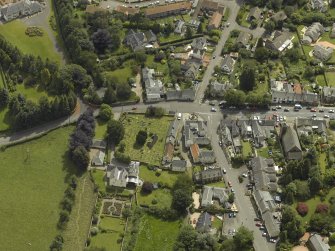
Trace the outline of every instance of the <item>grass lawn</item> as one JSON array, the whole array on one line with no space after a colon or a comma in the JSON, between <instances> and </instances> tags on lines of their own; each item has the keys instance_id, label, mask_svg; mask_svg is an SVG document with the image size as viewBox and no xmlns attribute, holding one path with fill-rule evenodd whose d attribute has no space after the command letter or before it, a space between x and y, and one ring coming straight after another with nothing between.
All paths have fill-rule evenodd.
<instances>
[{"instance_id":1,"label":"grass lawn","mask_svg":"<svg viewBox=\"0 0 335 251\"><path fill-rule=\"evenodd\" d=\"M170 189L164 188L166 189L158 189L154 190L151 194L147 195L140 193L142 192L137 193L137 197L139 205L157 206L161 208L170 208L171 206L172 201L172 197ZM155 204L151 203L154 199L158 202Z\"/></svg>"},{"instance_id":2,"label":"grass lawn","mask_svg":"<svg viewBox=\"0 0 335 251\"><path fill-rule=\"evenodd\" d=\"M335 72L325 72L325 74L328 84L328 86L335 86Z\"/></svg>"},{"instance_id":3,"label":"grass lawn","mask_svg":"<svg viewBox=\"0 0 335 251\"><path fill-rule=\"evenodd\" d=\"M206 184L206 186L213 187L218 187L225 188L226 186L224 182L225 181L220 181L218 182Z\"/></svg>"},{"instance_id":4,"label":"grass lawn","mask_svg":"<svg viewBox=\"0 0 335 251\"><path fill-rule=\"evenodd\" d=\"M49 100L53 98L47 94L44 90L36 86L37 87L27 87L23 84L17 84L16 87L16 92L19 93L23 94L26 98L28 100L30 100L36 103L38 103L39 99L43 96L45 96L49 98Z\"/></svg>"},{"instance_id":5,"label":"grass lawn","mask_svg":"<svg viewBox=\"0 0 335 251\"><path fill-rule=\"evenodd\" d=\"M94 185L90 178L89 174L85 173L79 180L76 191L76 200L71 213L69 222L68 222L66 230L63 232L64 242L63 251L70 251L84 248L87 238L87 234L89 231L92 213L95 205L95 200L96 198L94 192Z\"/></svg>"},{"instance_id":6,"label":"grass lawn","mask_svg":"<svg viewBox=\"0 0 335 251\"><path fill-rule=\"evenodd\" d=\"M159 41L160 43L173 42L173 41L181 39L183 37L180 35L175 33L171 33L169 36L165 36L161 35L159 38Z\"/></svg>"},{"instance_id":7,"label":"grass lawn","mask_svg":"<svg viewBox=\"0 0 335 251\"><path fill-rule=\"evenodd\" d=\"M217 229L222 228L222 221L216 217L214 217L214 221L212 223L212 227L216 228Z\"/></svg>"},{"instance_id":8,"label":"grass lawn","mask_svg":"<svg viewBox=\"0 0 335 251\"><path fill-rule=\"evenodd\" d=\"M276 79L282 75L282 74L286 72L285 71L284 67L281 61L282 60L271 60L273 61L270 61L274 63L274 67L273 68L270 72L270 78L274 78Z\"/></svg>"},{"instance_id":9,"label":"grass lawn","mask_svg":"<svg viewBox=\"0 0 335 251\"><path fill-rule=\"evenodd\" d=\"M172 187L175 182L180 174L167 171L162 171L160 175L161 176L156 176L156 172L152 170L145 166L140 166L140 171L139 175L142 180L147 181L154 183L162 182L163 183L167 185L167 187Z\"/></svg>"},{"instance_id":10,"label":"grass lawn","mask_svg":"<svg viewBox=\"0 0 335 251\"><path fill-rule=\"evenodd\" d=\"M105 188L105 184L104 180L105 172L102 170L100 170L96 169L91 172L94 180L95 184L98 185L100 191L104 191L106 190Z\"/></svg>"},{"instance_id":11,"label":"grass lawn","mask_svg":"<svg viewBox=\"0 0 335 251\"><path fill-rule=\"evenodd\" d=\"M95 138L98 139L104 139L106 135L107 127L107 122L100 120L102 119L97 119L96 121L95 134Z\"/></svg>"},{"instance_id":12,"label":"grass lawn","mask_svg":"<svg viewBox=\"0 0 335 251\"><path fill-rule=\"evenodd\" d=\"M162 156L164 149L165 141L169 125L173 118L169 116L164 116L161 118L148 118L141 114L130 114L125 117L121 118L123 124L125 128L125 134L123 142L125 143L125 154L129 155L134 160L147 163L153 165L159 166L161 161ZM142 129L146 129L149 135L153 134L158 136L157 142L153 146L150 150L146 143L142 148L135 145L136 140L136 136L140 130L144 130ZM148 136L148 140L150 140L150 136Z\"/></svg>"},{"instance_id":13,"label":"grass lawn","mask_svg":"<svg viewBox=\"0 0 335 251\"><path fill-rule=\"evenodd\" d=\"M120 82L124 83L128 83L128 79L136 76L133 74L131 66L135 64L136 66L136 64L133 60L129 60L123 63L123 68L117 69L113 71L104 72L104 77L109 78L113 78L117 80L116 82L120 81Z\"/></svg>"},{"instance_id":14,"label":"grass lawn","mask_svg":"<svg viewBox=\"0 0 335 251\"><path fill-rule=\"evenodd\" d=\"M268 154L269 148L267 147L261 147L263 148L257 149L258 156L260 156L266 158L270 158L269 152Z\"/></svg>"},{"instance_id":15,"label":"grass lawn","mask_svg":"<svg viewBox=\"0 0 335 251\"><path fill-rule=\"evenodd\" d=\"M315 197L310 199L304 202L308 205L308 213L306 216L302 217L303 221L303 222L307 223L309 222L311 217L314 213L316 208L319 203L328 203L328 199L329 201L330 197L335 196L335 188L332 188L327 195L324 202L321 201L319 196L315 196ZM295 210L297 203L297 202L292 205L292 206Z\"/></svg>"},{"instance_id":16,"label":"grass lawn","mask_svg":"<svg viewBox=\"0 0 335 251\"><path fill-rule=\"evenodd\" d=\"M43 59L48 58L53 61L60 62L61 58L59 54L55 51L52 41L44 30L44 35L41 37L30 37L24 34L27 26L19 20L16 20L11 22L4 24L0 26L0 34L8 40L12 44L16 46L24 53L31 54L39 56Z\"/></svg>"},{"instance_id":17,"label":"grass lawn","mask_svg":"<svg viewBox=\"0 0 335 251\"><path fill-rule=\"evenodd\" d=\"M326 167L327 163L326 159L327 157L326 153L324 152L320 153L318 155L318 163L322 174L326 173L325 172Z\"/></svg>"},{"instance_id":18,"label":"grass lawn","mask_svg":"<svg viewBox=\"0 0 335 251\"><path fill-rule=\"evenodd\" d=\"M252 152L252 148L250 142L248 141L242 141L242 154L244 157L248 157L251 156Z\"/></svg>"},{"instance_id":19,"label":"grass lawn","mask_svg":"<svg viewBox=\"0 0 335 251\"><path fill-rule=\"evenodd\" d=\"M147 59L145 65L150 68L152 68L159 72L162 72L164 74L163 83L167 83L171 82L170 77L169 68L167 63L163 64L154 61L154 55L147 55Z\"/></svg>"},{"instance_id":20,"label":"grass lawn","mask_svg":"<svg viewBox=\"0 0 335 251\"><path fill-rule=\"evenodd\" d=\"M318 75L316 76L316 80L318 84L318 85L323 86L327 86L326 82L325 77L324 75Z\"/></svg>"},{"instance_id":21,"label":"grass lawn","mask_svg":"<svg viewBox=\"0 0 335 251\"><path fill-rule=\"evenodd\" d=\"M1 163L0 168L1 172L0 193L1 200L0 211L0 219L3 229L6 229L6 234L0 235L1 250L48 250L51 242L58 233L56 226L60 213L59 203L63 197L67 185L65 181L69 174L69 170L73 170L74 168L66 153L68 145L68 138L74 127L70 126L59 129L51 132L47 135L35 140L8 148L4 151L0 153ZM31 246L27 245L31 242Z\"/></svg>"},{"instance_id":22,"label":"grass lawn","mask_svg":"<svg viewBox=\"0 0 335 251\"><path fill-rule=\"evenodd\" d=\"M8 130L10 127L10 126L9 109L7 108L3 108L5 109L0 109L0 132Z\"/></svg>"},{"instance_id":23,"label":"grass lawn","mask_svg":"<svg viewBox=\"0 0 335 251\"><path fill-rule=\"evenodd\" d=\"M134 251L143 251L141 250L150 251L155 251L159 250L162 251L166 251L173 250L173 246L179 231L180 225L179 221L163 221L159 219L152 217L153 216L144 215L141 220L137 239Z\"/></svg>"},{"instance_id":24,"label":"grass lawn","mask_svg":"<svg viewBox=\"0 0 335 251\"><path fill-rule=\"evenodd\" d=\"M110 217L105 217L100 219L99 227L104 229L107 230L106 233L101 233L101 232L91 238L91 242L90 247L95 247L104 248L108 251L113 251L120 250L121 243L118 243L117 239L120 239L120 234L124 232L124 227L125 223L122 219L118 218Z\"/></svg>"}]
</instances>

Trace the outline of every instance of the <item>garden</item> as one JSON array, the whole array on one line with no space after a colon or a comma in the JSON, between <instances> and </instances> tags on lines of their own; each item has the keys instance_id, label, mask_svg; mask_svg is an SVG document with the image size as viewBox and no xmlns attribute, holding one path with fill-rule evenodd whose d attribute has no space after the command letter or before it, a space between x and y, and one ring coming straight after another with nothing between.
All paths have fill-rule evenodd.
<instances>
[{"instance_id":1,"label":"garden","mask_svg":"<svg viewBox=\"0 0 335 251\"><path fill-rule=\"evenodd\" d=\"M56 227L59 216L60 209L59 204L64 195L64 191L67 186L67 179L74 170L74 166L66 154L68 146L68 139L73 130L72 126L56 130L38 139L7 148L0 152L1 163L0 167L2 180L0 184L0 196L2 199L1 206L0 219L3 229L6 229L6 234L0 236L1 246L3 250L27 250L29 244L32 244L34 250L48 250L52 239L59 233Z\"/></svg>"},{"instance_id":2,"label":"garden","mask_svg":"<svg viewBox=\"0 0 335 251\"><path fill-rule=\"evenodd\" d=\"M172 197L170 189L166 188L160 188L162 189L157 189L152 191L150 194L146 194L142 192L137 193L137 198L139 205L152 206L157 206L161 208L170 208L171 206L172 201Z\"/></svg>"},{"instance_id":3,"label":"garden","mask_svg":"<svg viewBox=\"0 0 335 251\"><path fill-rule=\"evenodd\" d=\"M159 250L164 251L173 250L173 246L177 237L181 223L178 221L163 221L154 217L145 214L141 219L138 235L134 251L146 250L147 251L154 251Z\"/></svg>"},{"instance_id":4,"label":"garden","mask_svg":"<svg viewBox=\"0 0 335 251\"><path fill-rule=\"evenodd\" d=\"M160 118L149 118L142 114L126 114L121 120L124 126L125 130L124 140L122 141L125 145L125 155L131 156L132 160L135 160L146 163L150 165L154 165L159 166L161 161L162 156L164 149L165 141L170 122L173 120L173 117L168 116L164 116ZM145 144L141 147L136 144L136 136L140 130L146 130L148 134L148 138L147 143L148 143L155 134L156 139L154 144L149 144Z\"/></svg>"},{"instance_id":5,"label":"garden","mask_svg":"<svg viewBox=\"0 0 335 251\"><path fill-rule=\"evenodd\" d=\"M156 170L150 170L147 166L141 165L140 167L140 171L139 175L142 180L147 181L153 183L160 183L167 187L171 188L179 176L183 174L173 173L169 171Z\"/></svg>"}]
</instances>

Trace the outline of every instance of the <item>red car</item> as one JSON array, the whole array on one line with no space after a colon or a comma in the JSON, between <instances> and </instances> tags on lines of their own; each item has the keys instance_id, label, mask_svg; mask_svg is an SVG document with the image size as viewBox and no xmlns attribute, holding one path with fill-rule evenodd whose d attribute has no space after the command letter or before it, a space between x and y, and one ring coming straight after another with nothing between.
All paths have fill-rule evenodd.
<instances>
[{"instance_id":1,"label":"red car","mask_svg":"<svg viewBox=\"0 0 335 251\"><path fill-rule=\"evenodd\" d=\"M316 109L315 108L311 108L310 111L312 112L316 112Z\"/></svg>"}]
</instances>

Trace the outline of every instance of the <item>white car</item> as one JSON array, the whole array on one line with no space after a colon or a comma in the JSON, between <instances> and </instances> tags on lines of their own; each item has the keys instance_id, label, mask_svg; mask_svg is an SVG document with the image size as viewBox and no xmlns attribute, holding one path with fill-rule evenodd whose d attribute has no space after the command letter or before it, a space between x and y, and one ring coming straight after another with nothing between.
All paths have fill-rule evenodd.
<instances>
[{"instance_id":1,"label":"white car","mask_svg":"<svg viewBox=\"0 0 335 251\"><path fill-rule=\"evenodd\" d=\"M329 118L329 115L325 114L324 117L325 118Z\"/></svg>"},{"instance_id":2,"label":"white car","mask_svg":"<svg viewBox=\"0 0 335 251\"><path fill-rule=\"evenodd\" d=\"M281 109L283 108L279 105L275 108L280 109Z\"/></svg>"},{"instance_id":3,"label":"white car","mask_svg":"<svg viewBox=\"0 0 335 251\"><path fill-rule=\"evenodd\" d=\"M330 113L334 113L334 110L330 109L332 110L327 111Z\"/></svg>"},{"instance_id":4,"label":"white car","mask_svg":"<svg viewBox=\"0 0 335 251\"><path fill-rule=\"evenodd\" d=\"M249 176L245 173L244 173L241 175L245 178L247 178Z\"/></svg>"},{"instance_id":5,"label":"white car","mask_svg":"<svg viewBox=\"0 0 335 251\"><path fill-rule=\"evenodd\" d=\"M216 112L217 111L216 108L212 107L211 110L211 112Z\"/></svg>"},{"instance_id":6,"label":"white car","mask_svg":"<svg viewBox=\"0 0 335 251\"><path fill-rule=\"evenodd\" d=\"M223 171L223 174L226 174L226 169L221 170Z\"/></svg>"}]
</instances>

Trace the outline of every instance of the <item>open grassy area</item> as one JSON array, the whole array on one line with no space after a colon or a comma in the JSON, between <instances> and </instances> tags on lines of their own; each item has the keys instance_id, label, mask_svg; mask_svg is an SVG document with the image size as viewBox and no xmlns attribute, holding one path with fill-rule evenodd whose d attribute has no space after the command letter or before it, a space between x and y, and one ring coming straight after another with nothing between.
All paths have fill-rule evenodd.
<instances>
[{"instance_id":1,"label":"open grassy area","mask_svg":"<svg viewBox=\"0 0 335 251\"><path fill-rule=\"evenodd\" d=\"M138 203L141 205L153 206L157 206L163 208L170 208L171 206L172 201L172 197L170 189L164 188L166 189L158 189L154 190L151 194L146 195L140 192L138 193L137 194ZM155 200L158 203L151 203Z\"/></svg>"},{"instance_id":2,"label":"open grassy area","mask_svg":"<svg viewBox=\"0 0 335 251\"><path fill-rule=\"evenodd\" d=\"M66 230L63 232L64 242L63 251L71 251L84 248L87 239L87 235L89 231L92 213L94 208L96 196L94 192L94 185L90 178L90 174L85 173L78 181L76 192L76 199L70 217Z\"/></svg>"},{"instance_id":3,"label":"open grassy area","mask_svg":"<svg viewBox=\"0 0 335 251\"><path fill-rule=\"evenodd\" d=\"M242 154L244 157L248 157L251 156L252 152L252 148L250 142L248 141L242 141Z\"/></svg>"},{"instance_id":4,"label":"open grassy area","mask_svg":"<svg viewBox=\"0 0 335 251\"><path fill-rule=\"evenodd\" d=\"M327 80L328 84L328 86L335 86L335 72L325 72L325 76Z\"/></svg>"},{"instance_id":5,"label":"open grassy area","mask_svg":"<svg viewBox=\"0 0 335 251\"><path fill-rule=\"evenodd\" d=\"M49 97L47 98L50 100L54 98L48 95L43 89L37 86L33 87L27 87L23 84L18 84L14 87L16 87L16 92L19 93L23 94L27 100L30 100L36 103L38 103L39 99L43 96Z\"/></svg>"},{"instance_id":6,"label":"open grassy area","mask_svg":"<svg viewBox=\"0 0 335 251\"><path fill-rule=\"evenodd\" d=\"M141 250L150 251L158 251L156 250L165 251L173 250L173 246L179 231L180 225L179 221L163 221L159 219L152 217L153 216L144 215L141 220L137 239L134 251L143 251Z\"/></svg>"},{"instance_id":7,"label":"open grassy area","mask_svg":"<svg viewBox=\"0 0 335 251\"><path fill-rule=\"evenodd\" d=\"M125 153L130 156L134 160L147 163L153 165L159 166L161 161L162 156L164 149L165 141L169 125L173 118L169 116L165 116L161 118L148 118L141 114L127 114L126 117L122 119L125 129L124 144L125 142ZM135 146L136 136L140 130L144 130L146 129L149 135L157 135L158 139L151 149L146 144L142 147ZM148 136L148 141L152 139Z\"/></svg>"},{"instance_id":8,"label":"open grassy area","mask_svg":"<svg viewBox=\"0 0 335 251\"><path fill-rule=\"evenodd\" d=\"M47 135L35 140L8 148L0 153L1 162L0 169L1 173L0 192L1 201L0 212L1 227L5 230L6 234L0 235L1 250L48 250L51 242L58 233L56 226L59 216L60 209L59 204L67 187L66 178L74 168L66 153L68 145L68 137L73 130L72 126L59 129L51 132Z\"/></svg>"},{"instance_id":9,"label":"open grassy area","mask_svg":"<svg viewBox=\"0 0 335 251\"><path fill-rule=\"evenodd\" d=\"M147 181L154 183L158 183L160 182L165 184L169 187L172 187L175 182L180 174L167 171L162 171L160 175L158 176L157 176L155 171L151 170L146 166L140 166L140 173L139 175L142 180Z\"/></svg>"},{"instance_id":10,"label":"open grassy area","mask_svg":"<svg viewBox=\"0 0 335 251\"><path fill-rule=\"evenodd\" d=\"M212 227L213 227L217 229L222 228L222 224L223 224L221 220L216 217L214 217L214 221L212 223Z\"/></svg>"},{"instance_id":11,"label":"open grassy area","mask_svg":"<svg viewBox=\"0 0 335 251\"><path fill-rule=\"evenodd\" d=\"M105 217L100 219L99 228L101 228L107 230L106 233L101 233L101 232L91 238L91 242L90 247L97 247L104 248L108 251L115 251L120 250L121 243L120 243L116 240L120 239L120 233L121 235L124 231L124 227L125 223L123 219L110 217Z\"/></svg>"},{"instance_id":12,"label":"open grassy area","mask_svg":"<svg viewBox=\"0 0 335 251\"><path fill-rule=\"evenodd\" d=\"M206 186L213 187L218 187L225 188L226 186L224 181L220 181L218 182L206 184Z\"/></svg>"},{"instance_id":13,"label":"open grassy area","mask_svg":"<svg viewBox=\"0 0 335 251\"><path fill-rule=\"evenodd\" d=\"M16 46L24 53L40 56L43 60L44 59L48 58L53 61L60 62L62 57L55 51L53 44L51 40L48 36L47 32L44 31L44 35L41 37L35 36L37 37L30 37L24 34L27 26L19 20L16 20L5 24L0 25L0 34L4 37L11 43Z\"/></svg>"},{"instance_id":14,"label":"open grassy area","mask_svg":"<svg viewBox=\"0 0 335 251\"><path fill-rule=\"evenodd\" d=\"M171 82L171 81L168 64L166 63L164 64L157 62L154 61L154 55L148 55L147 58L145 65L149 68L152 68L159 72L163 73L164 77L163 78L163 83L167 83Z\"/></svg>"},{"instance_id":15,"label":"open grassy area","mask_svg":"<svg viewBox=\"0 0 335 251\"><path fill-rule=\"evenodd\" d=\"M318 156L318 163L322 174L324 174L326 169L327 162L326 158L327 160L327 156L325 152L321 152L323 153L319 153Z\"/></svg>"},{"instance_id":16,"label":"open grassy area","mask_svg":"<svg viewBox=\"0 0 335 251\"><path fill-rule=\"evenodd\" d=\"M3 108L5 109L0 109L0 132L3 131L5 131L9 129L10 127L10 123L9 112L8 108Z\"/></svg>"},{"instance_id":17,"label":"open grassy area","mask_svg":"<svg viewBox=\"0 0 335 251\"><path fill-rule=\"evenodd\" d=\"M100 120L102 119L97 119L96 121L95 134L95 138L98 139L104 139L106 135L107 126L107 122Z\"/></svg>"},{"instance_id":18,"label":"open grassy area","mask_svg":"<svg viewBox=\"0 0 335 251\"><path fill-rule=\"evenodd\" d=\"M326 79L325 81L325 76L323 75L317 75L316 78L317 84L321 86L327 86Z\"/></svg>"},{"instance_id":19,"label":"open grassy area","mask_svg":"<svg viewBox=\"0 0 335 251\"><path fill-rule=\"evenodd\" d=\"M263 148L257 149L258 156L260 156L266 158L270 158L269 152L268 154L269 148L267 147L261 147Z\"/></svg>"},{"instance_id":20,"label":"open grassy area","mask_svg":"<svg viewBox=\"0 0 335 251\"><path fill-rule=\"evenodd\" d=\"M100 170L97 169L92 171L92 176L96 185L98 185L100 191L105 191L105 185L104 180L105 172L101 170Z\"/></svg>"}]
</instances>

